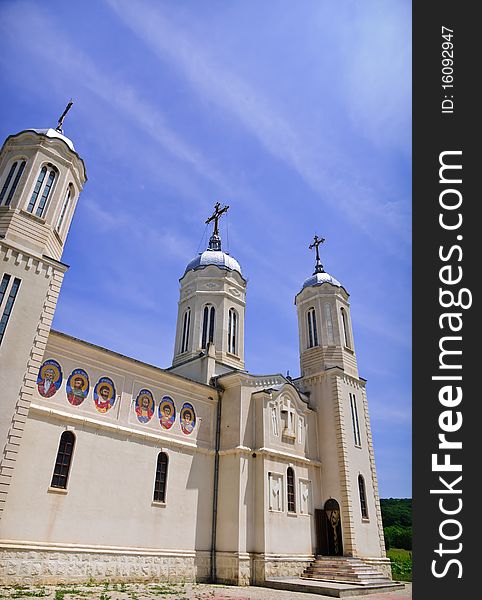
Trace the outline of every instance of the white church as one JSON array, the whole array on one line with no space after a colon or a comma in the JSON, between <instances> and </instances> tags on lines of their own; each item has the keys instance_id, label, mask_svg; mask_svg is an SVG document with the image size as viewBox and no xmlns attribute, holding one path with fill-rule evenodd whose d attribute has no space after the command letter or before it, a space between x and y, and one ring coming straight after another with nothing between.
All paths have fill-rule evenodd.
<instances>
[{"instance_id":1,"label":"white church","mask_svg":"<svg viewBox=\"0 0 482 600\"><path fill-rule=\"evenodd\" d=\"M316 262L314 273L301 283L295 300L299 326L300 378L294 379L278 374L253 374L245 371L244 332L247 281L239 263L222 249L218 223L227 209L217 204L209 221L213 227L208 248L189 262L181 276L177 323L172 366L159 368L51 329L62 282L68 268L62 261L62 252L77 203L87 178L84 162L62 130L63 115L56 129L28 129L7 137L0 152L0 461L0 584L107 581L211 581L241 585L260 584L289 577L344 581L391 578L386 557L365 382L358 373L348 294L343 285L323 270L317 249L322 240L315 237Z\"/></svg>"}]
</instances>

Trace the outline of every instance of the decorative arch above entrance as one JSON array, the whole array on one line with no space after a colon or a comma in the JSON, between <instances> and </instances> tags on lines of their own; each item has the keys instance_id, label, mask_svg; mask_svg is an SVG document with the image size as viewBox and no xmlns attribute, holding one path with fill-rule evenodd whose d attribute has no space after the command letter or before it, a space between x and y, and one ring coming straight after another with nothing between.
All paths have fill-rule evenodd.
<instances>
[{"instance_id":1,"label":"decorative arch above entrance","mask_svg":"<svg viewBox=\"0 0 482 600\"><path fill-rule=\"evenodd\" d=\"M341 513L339 504L336 499L331 498L325 502L324 509L318 509L315 511L317 540L317 554L324 556L343 556L343 546L341 522Z\"/></svg>"}]
</instances>

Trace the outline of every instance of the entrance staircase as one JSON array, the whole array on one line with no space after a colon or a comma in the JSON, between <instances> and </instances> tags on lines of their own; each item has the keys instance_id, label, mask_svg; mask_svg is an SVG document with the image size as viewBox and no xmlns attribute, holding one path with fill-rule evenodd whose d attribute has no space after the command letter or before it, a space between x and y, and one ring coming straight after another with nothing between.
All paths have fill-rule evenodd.
<instances>
[{"instance_id":1,"label":"entrance staircase","mask_svg":"<svg viewBox=\"0 0 482 600\"><path fill-rule=\"evenodd\" d=\"M375 569L360 559L351 557L325 556L317 556L316 560L302 573L301 578L307 579L365 586L382 586L388 584L393 584L393 582Z\"/></svg>"}]
</instances>

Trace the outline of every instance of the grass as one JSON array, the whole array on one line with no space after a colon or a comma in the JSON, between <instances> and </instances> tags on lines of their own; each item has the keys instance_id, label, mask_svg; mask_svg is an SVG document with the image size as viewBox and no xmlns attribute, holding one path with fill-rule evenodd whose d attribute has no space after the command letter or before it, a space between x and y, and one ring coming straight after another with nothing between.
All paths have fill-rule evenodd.
<instances>
[{"instance_id":1,"label":"grass","mask_svg":"<svg viewBox=\"0 0 482 600\"><path fill-rule=\"evenodd\" d=\"M392 548L387 551L387 556L391 562L392 576L394 580L403 581L412 581L412 552L402 549Z\"/></svg>"},{"instance_id":2,"label":"grass","mask_svg":"<svg viewBox=\"0 0 482 600\"><path fill-rule=\"evenodd\" d=\"M173 594L177 594L181 591L183 591L183 585L179 591L179 587L175 584L171 584L167 583L165 584L160 584L148 585L147 588L150 593L164 595Z\"/></svg>"}]
</instances>

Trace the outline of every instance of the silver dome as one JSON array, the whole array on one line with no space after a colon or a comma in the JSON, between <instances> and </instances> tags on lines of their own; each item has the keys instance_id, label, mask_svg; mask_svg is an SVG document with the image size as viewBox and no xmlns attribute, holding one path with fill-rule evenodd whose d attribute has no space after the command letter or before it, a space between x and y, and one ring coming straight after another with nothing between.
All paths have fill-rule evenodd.
<instances>
[{"instance_id":1,"label":"silver dome","mask_svg":"<svg viewBox=\"0 0 482 600\"><path fill-rule=\"evenodd\" d=\"M240 276L242 273L241 268L236 259L222 251L207 249L189 262L184 272L186 273L191 270L195 270L203 268L210 265L214 265L220 268L239 272Z\"/></svg>"},{"instance_id":2,"label":"silver dome","mask_svg":"<svg viewBox=\"0 0 482 600\"><path fill-rule=\"evenodd\" d=\"M329 274L325 272L320 272L314 274L305 280L303 284L302 289L307 287L320 285L324 283L330 283L330 284L338 287L342 287L341 283Z\"/></svg>"},{"instance_id":3,"label":"silver dome","mask_svg":"<svg viewBox=\"0 0 482 600\"><path fill-rule=\"evenodd\" d=\"M51 128L45 129L29 129L41 135L45 135L47 137L60 139L66 143L71 150L75 151L74 146L72 141L64 135L57 131Z\"/></svg>"}]
</instances>

